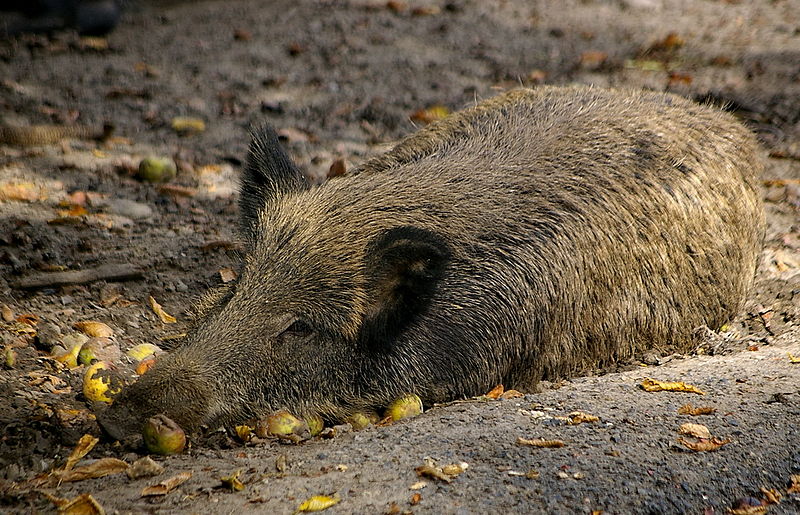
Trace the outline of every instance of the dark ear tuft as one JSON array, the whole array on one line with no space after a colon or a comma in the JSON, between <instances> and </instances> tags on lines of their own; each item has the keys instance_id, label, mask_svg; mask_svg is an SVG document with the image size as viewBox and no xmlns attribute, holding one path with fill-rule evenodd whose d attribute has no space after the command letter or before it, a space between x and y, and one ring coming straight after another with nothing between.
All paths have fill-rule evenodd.
<instances>
[{"instance_id":1,"label":"dark ear tuft","mask_svg":"<svg viewBox=\"0 0 800 515\"><path fill-rule=\"evenodd\" d=\"M245 165L240 182L240 197L239 201L241 230L246 238L250 238L260 212L268 202L285 193L308 188L307 180L289 157L279 142L277 134L270 125L265 124L251 131L251 140Z\"/></svg>"},{"instance_id":2,"label":"dark ear tuft","mask_svg":"<svg viewBox=\"0 0 800 515\"><path fill-rule=\"evenodd\" d=\"M369 309L363 324L361 338L362 342L372 348L387 350L393 338L404 329L421 313L426 309L449 260L451 254L448 246L442 237L430 231L410 226L403 226L386 231L373 240L367 250L367 293L369 297Z\"/></svg>"}]
</instances>

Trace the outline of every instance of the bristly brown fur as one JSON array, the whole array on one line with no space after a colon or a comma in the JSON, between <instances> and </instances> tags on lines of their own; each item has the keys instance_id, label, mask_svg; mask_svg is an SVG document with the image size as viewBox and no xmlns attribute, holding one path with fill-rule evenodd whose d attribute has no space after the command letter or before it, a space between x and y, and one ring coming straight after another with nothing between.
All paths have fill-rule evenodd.
<instances>
[{"instance_id":1,"label":"bristly brown fur","mask_svg":"<svg viewBox=\"0 0 800 515\"><path fill-rule=\"evenodd\" d=\"M499 382L518 389L632 357L645 349L688 349L696 326L720 327L738 312L753 278L764 229L758 181L763 165L753 136L729 115L673 95L580 87L515 90L455 114L412 135L386 154L368 161L349 175L309 189L268 130L256 134L243 179L243 227L250 246L238 282L211 304L184 346L161 361L116 403L145 405L138 412L180 412L184 424L231 422L277 408L338 418L354 409L384 405L402 392L416 392L428 403L483 393ZM202 384L203 400L187 393L179 400L151 394L164 377L183 378L185 368ZM175 404L197 406L191 418Z\"/></svg>"}]
</instances>

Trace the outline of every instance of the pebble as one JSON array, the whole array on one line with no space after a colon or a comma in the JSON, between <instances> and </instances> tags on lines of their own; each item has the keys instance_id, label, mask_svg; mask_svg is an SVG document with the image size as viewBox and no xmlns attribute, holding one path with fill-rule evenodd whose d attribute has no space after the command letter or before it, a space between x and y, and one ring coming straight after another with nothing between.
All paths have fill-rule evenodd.
<instances>
[{"instance_id":1,"label":"pebble","mask_svg":"<svg viewBox=\"0 0 800 515\"><path fill-rule=\"evenodd\" d=\"M52 322L48 322L41 323L38 328L36 336L36 346L41 350L48 352L53 348L53 346L59 343L61 339L61 330L59 326Z\"/></svg>"},{"instance_id":2,"label":"pebble","mask_svg":"<svg viewBox=\"0 0 800 515\"><path fill-rule=\"evenodd\" d=\"M108 200L107 208L111 213L123 216L134 220L148 218L153 216L153 210L149 205L137 202L128 199L116 198Z\"/></svg>"}]
</instances>

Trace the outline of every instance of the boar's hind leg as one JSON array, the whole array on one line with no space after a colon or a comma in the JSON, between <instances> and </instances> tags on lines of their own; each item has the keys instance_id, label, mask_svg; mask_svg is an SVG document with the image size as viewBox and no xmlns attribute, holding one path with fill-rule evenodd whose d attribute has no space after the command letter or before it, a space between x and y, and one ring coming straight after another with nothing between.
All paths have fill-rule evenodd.
<instances>
[{"instance_id":1,"label":"boar's hind leg","mask_svg":"<svg viewBox=\"0 0 800 515\"><path fill-rule=\"evenodd\" d=\"M245 238L251 239L259 214L269 202L286 193L306 189L308 185L307 180L289 157L279 142L277 134L271 126L265 124L252 131L252 137L245 165L240 182L240 197L239 201L241 229Z\"/></svg>"}]
</instances>

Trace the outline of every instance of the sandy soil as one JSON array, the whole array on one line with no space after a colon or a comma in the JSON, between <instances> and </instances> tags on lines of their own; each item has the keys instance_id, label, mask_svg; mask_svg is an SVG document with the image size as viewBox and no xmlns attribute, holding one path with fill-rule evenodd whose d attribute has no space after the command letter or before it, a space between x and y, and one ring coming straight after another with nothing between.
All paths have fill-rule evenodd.
<instances>
[{"instance_id":1,"label":"sandy soil","mask_svg":"<svg viewBox=\"0 0 800 515\"><path fill-rule=\"evenodd\" d=\"M130 4L120 26L105 40L87 40L67 31L48 36L24 36L0 42L0 114L2 125L79 125L98 132L104 123L114 124L116 136L104 142L76 139L30 146L5 140L0 149L0 302L8 307L0 324L0 344L15 351L17 363L0 371L0 509L20 512L56 510L46 494L67 499L88 492L109 512L235 512L292 513L308 496L337 494L341 500L330 513L688 513L722 513L743 498L766 499L760 488L775 489L784 496L769 513L800 512L800 495L787 493L791 475L800 473L800 364L791 364L787 354L800 354L800 3L689 0L497 1L462 0L421 2L240 0ZM515 86L574 82L665 90L726 105L758 133L769 159L763 185L769 226L757 283L744 312L726 333L707 335L697 355L647 359L606 374L553 384L521 399L465 402L431 409L409 421L296 445L266 443L242 445L225 436L178 456L158 459L167 469L162 476L131 481L123 474L35 489L29 480L60 465L83 433L100 434L81 391L82 366L70 370L47 359L49 346L73 335L75 321L99 320L110 325L122 350L147 341L169 347L169 336L182 332L192 299L221 280L220 271L237 262L235 182L251 123L267 119L284 133L286 146L312 179L323 182L332 163L341 157L350 167L414 130L413 113L439 104L453 110ZM108 264L133 263L143 272L134 280L21 290L18 282L62 270L89 269ZM714 436L732 441L715 452L693 453L678 442L677 428L686 421L707 425ZM134 178L140 158L150 155L175 157L178 175L166 188ZM470 467L450 483L416 477L427 456L441 465L466 462ZM690 382L707 394L644 393L638 386L643 377ZM141 488L187 470L193 477L165 497L141 498ZM139 455L102 440L85 461L113 456L132 463ZM170 126L177 115L203 119L205 131L181 135ZM518 445L517 437L564 440L563 448L539 449ZM239 470L246 489L232 493L219 487L220 478ZM179 323L163 325L147 304L152 294ZM717 408L713 414L695 417L676 412L686 402ZM569 425L562 418L575 410L599 416L599 422ZM69 208L84 201L86 212Z\"/></svg>"}]
</instances>

